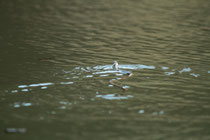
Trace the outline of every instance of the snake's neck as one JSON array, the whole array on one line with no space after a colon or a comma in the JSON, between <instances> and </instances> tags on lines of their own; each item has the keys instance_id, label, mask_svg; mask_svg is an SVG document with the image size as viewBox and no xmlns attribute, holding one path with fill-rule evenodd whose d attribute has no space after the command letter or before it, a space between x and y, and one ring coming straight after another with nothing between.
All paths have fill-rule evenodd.
<instances>
[{"instance_id":1,"label":"snake's neck","mask_svg":"<svg viewBox=\"0 0 210 140\"><path fill-rule=\"evenodd\" d=\"M115 60L114 63L112 66L113 70L119 71L118 64L117 60L116 62Z\"/></svg>"}]
</instances>

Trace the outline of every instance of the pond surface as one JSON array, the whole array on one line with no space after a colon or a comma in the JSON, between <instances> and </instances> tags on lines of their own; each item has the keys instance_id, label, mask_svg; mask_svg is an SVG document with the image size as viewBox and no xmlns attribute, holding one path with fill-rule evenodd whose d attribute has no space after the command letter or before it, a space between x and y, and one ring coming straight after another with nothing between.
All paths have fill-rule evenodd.
<instances>
[{"instance_id":1,"label":"pond surface","mask_svg":"<svg viewBox=\"0 0 210 140\"><path fill-rule=\"evenodd\" d=\"M140 140L210 140L210 134L210 5L210 1L200 0L176 0L172 1L164 0L157 1L153 0L103 0L99 1L95 0L38 0L34 1L19 0L15 1L0 1L0 15L1 19L0 28L0 61L1 65L0 74L0 137L6 140L59 140L83 140L87 139L96 140ZM133 75L125 79L125 75L112 70L113 60L118 60L120 70L132 71ZM109 82L114 79L118 79L117 84L128 90L124 91ZM13 134L4 132L8 128L14 128L22 131Z\"/></svg>"}]
</instances>

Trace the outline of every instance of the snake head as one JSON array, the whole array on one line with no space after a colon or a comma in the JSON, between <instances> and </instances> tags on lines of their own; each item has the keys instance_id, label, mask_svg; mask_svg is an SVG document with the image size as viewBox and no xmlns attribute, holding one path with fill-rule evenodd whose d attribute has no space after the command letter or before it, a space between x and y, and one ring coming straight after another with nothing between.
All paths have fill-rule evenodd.
<instances>
[{"instance_id":1,"label":"snake head","mask_svg":"<svg viewBox=\"0 0 210 140\"><path fill-rule=\"evenodd\" d=\"M115 60L112 66L113 69L115 70L119 70L118 67L118 62L116 61Z\"/></svg>"}]
</instances>

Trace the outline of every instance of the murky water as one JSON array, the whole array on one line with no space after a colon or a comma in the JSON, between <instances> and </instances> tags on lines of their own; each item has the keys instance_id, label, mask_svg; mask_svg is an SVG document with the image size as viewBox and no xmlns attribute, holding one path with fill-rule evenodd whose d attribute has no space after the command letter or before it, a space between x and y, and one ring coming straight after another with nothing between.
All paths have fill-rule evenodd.
<instances>
[{"instance_id":1,"label":"murky water","mask_svg":"<svg viewBox=\"0 0 210 140\"><path fill-rule=\"evenodd\" d=\"M153 140L178 140L182 139L189 140L210 140L210 24L210 2L203 0L181 0L170 1L164 0L158 1L115 0L117 1L105 0L100 1L92 0L61 0L33 1L19 0L14 2L0 1L0 15L1 19L0 28L0 61L1 65L0 74L0 137L5 140L17 139L25 140L32 139L55 140L59 139L82 140L87 139L96 140L100 139L119 140L136 139ZM133 75L125 79L125 75L112 70L113 60L118 60L120 70L132 71ZM12 134L3 132L7 128L25 128L23 134ZM111 85L109 80L118 79L117 83L127 90L123 91L118 87Z\"/></svg>"}]
</instances>

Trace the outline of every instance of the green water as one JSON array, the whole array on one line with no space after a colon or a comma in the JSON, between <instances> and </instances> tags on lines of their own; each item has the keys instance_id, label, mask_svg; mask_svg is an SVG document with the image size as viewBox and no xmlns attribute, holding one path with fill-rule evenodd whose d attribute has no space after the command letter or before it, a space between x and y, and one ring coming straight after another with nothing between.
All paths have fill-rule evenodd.
<instances>
[{"instance_id":1,"label":"green water","mask_svg":"<svg viewBox=\"0 0 210 140\"><path fill-rule=\"evenodd\" d=\"M34 1L19 0L13 1L0 1L0 49L0 139L5 140L87 140L174 140L210 140L210 135L210 26L210 2L203 0L176 0L172 1L162 0L158 1L134 0L56 0ZM117 82L126 89L126 93L108 82L112 79L121 78L125 76L110 69L114 60L118 60L120 70L132 71L133 76ZM26 128L26 133L5 133L5 128Z\"/></svg>"}]
</instances>

